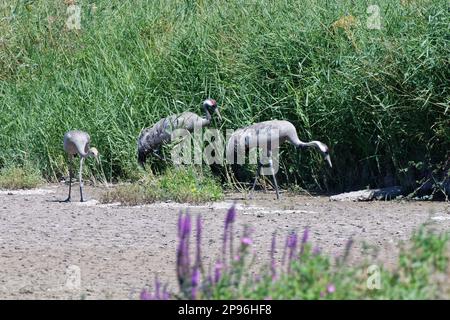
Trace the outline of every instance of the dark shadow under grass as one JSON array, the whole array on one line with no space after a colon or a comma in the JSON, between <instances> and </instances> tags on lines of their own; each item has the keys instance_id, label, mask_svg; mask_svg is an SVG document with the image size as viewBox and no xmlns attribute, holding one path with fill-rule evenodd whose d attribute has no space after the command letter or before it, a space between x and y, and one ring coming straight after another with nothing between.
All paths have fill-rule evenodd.
<instances>
[{"instance_id":1,"label":"dark shadow under grass","mask_svg":"<svg viewBox=\"0 0 450 320\"><path fill-rule=\"evenodd\" d=\"M137 183L119 185L112 190L104 194L100 202L107 203L119 202L125 205L136 205L152 203L158 201L171 201L180 202L199 203L211 201L215 201L223 199L223 191L220 185L209 173L203 172L198 172L192 168L169 168L162 175L158 176L149 175Z\"/></svg>"}]
</instances>

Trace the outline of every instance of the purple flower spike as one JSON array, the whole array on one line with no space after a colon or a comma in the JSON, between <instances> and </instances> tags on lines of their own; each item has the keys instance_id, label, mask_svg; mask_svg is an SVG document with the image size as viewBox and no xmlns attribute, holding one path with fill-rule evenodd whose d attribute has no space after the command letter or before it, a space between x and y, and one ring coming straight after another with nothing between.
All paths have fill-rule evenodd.
<instances>
[{"instance_id":1,"label":"purple flower spike","mask_svg":"<svg viewBox=\"0 0 450 320\"><path fill-rule=\"evenodd\" d=\"M350 253L351 248L353 244L353 240L351 237L347 242L345 248L344 254L342 262L346 261Z\"/></svg>"},{"instance_id":2,"label":"purple flower spike","mask_svg":"<svg viewBox=\"0 0 450 320\"><path fill-rule=\"evenodd\" d=\"M190 217L189 212L186 212L186 213L183 226L182 234L184 237L189 236L189 235L191 231L191 221Z\"/></svg>"},{"instance_id":3,"label":"purple flower spike","mask_svg":"<svg viewBox=\"0 0 450 320\"><path fill-rule=\"evenodd\" d=\"M309 236L309 229L310 228L306 227L303 234L302 241L303 244L307 243Z\"/></svg>"},{"instance_id":4,"label":"purple flower spike","mask_svg":"<svg viewBox=\"0 0 450 320\"><path fill-rule=\"evenodd\" d=\"M228 210L225 221L224 233L223 242L223 258L224 264L226 260L225 257L228 240L228 235L229 233L230 251L230 259L232 258L233 254L233 239L232 241L233 233L233 224L235 220L236 215L235 204L233 204L231 208Z\"/></svg>"},{"instance_id":5,"label":"purple flower spike","mask_svg":"<svg viewBox=\"0 0 450 320\"><path fill-rule=\"evenodd\" d=\"M190 212L186 212L184 223L183 235L184 241L184 249L183 247L184 255L184 264L185 270L184 268L185 276L187 277L189 273L190 260L189 253L189 240L191 229L191 219L189 213Z\"/></svg>"},{"instance_id":6,"label":"purple flower spike","mask_svg":"<svg viewBox=\"0 0 450 320\"><path fill-rule=\"evenodd\" d=\"M170 299L170 295L168 291L167 290L167 284L165 284L163 288L162 296L162 300L168 300Z\"/></svg>"},{"instance_id":7,"label":"purple flower spike","mask_svg":"<svg viewBox=\"0 0 450 320\"><path fill-rule=\"evenodd\" d=\"M191 286L192 284L191 291L191 299L194 300L197 298L197 288L199 284L200 280L200 273L198 268L195 268L193 272L192 277Z\"/></svg>"},{"instance_id":8,"label":"purple flower spike","mask_svg":"<svg viewBox=\"0 0 450 320\"><path fill-rule=\"evenodd\" d=\"M235 204L233 204L231 208L228 210L226 218L225 223L226 228L235 221L236 213Z\"/></svg>"},{"instance_id":9,"label":"purple flower spike","mask_svg":"<svg viewBox=\"0 0 450 320\"><path fill-rule=\"evenodd\" d=\"M209 274L207 278L207 282L208 284L212 284L213 282L211 274Z\"/></svg>"},{"instance_id":10,"label":"purple flower spike","mask_svg":"<svg viewBox=\"0 0 450 320\"><path fill-rule=\"evenodd\" d=\"M243 248L250 246L253 242L250 235L254 231L253 229L248 227L249 226L245 226L244 228L243 235L241 239L241 244Z\"/></svg>"},{"instance_id":11,"label":"purple flower spike","mask_svg":"<svg viewBox=\"0 0 450 320\"><path fill-rule=\"evenodd\" d=\"M286 238L284 249L283 252L282 260L282 264L284 267L287 251L289 243L289 239L290 239L288 235Z\"/></svg>"},{"instance_id":12,"label":"purple flower spike","mask_svg":"<svg viewBox=\"0 0 450 320\"><path fill-rule=\"evenodd\" d=\"M228 240L228 232L227 228L225 228L223 238L223 244L222 251L223 259L225 262L225 257L227 244Z\"/></svg>"},{"instance_id":13,"label":"purple flower spike","mask_svg":"<svg viewBox=\"0 0 450 320\"><path fill-rule=\"evenodd\" d=\"M221 277L221 271L223 267L221 263L219 262L217 262L215 266L214 278L214 282L217 283L218 283Z\"/></svg>"},{"instance_id":14,"label":"purple flower spike","mask_svg":"<svg viewBox=\"0 0 450 320\"><path fill-rule=\"evenodd\" d=\"M200 279L200 273L198 268L195 268L194 272L193 270L192 279L192 286L196 286L195 287L199 285Z\"/></svg>"},{"instance_id":15,"label":"purple flower spike","mask_svg":"<svg viewBox=\"0 0 450 320\"><path fill-rule=\"evenodd\" d=\"M301 246L300 253L303 254L305 246L308 240L309 236L309 231L308 227L306 227L303 233L301 244Z\"/></svg>"},{"instance_id":16,"label":"purple flower spike","mask_svg":"<svg viewBox=\"0 0 450 320\"><path fill-rule=\"evenodd\" d=\"M196 300L197 298L197 287L192 287L191 290L191 300Z\"/></svg>"},{"instance_id":17,"label":"purple flower spike","mask_svg":"<svg viewBox=\"0 0 450 320\"><path fill-rule=\"evenodd\" d=\"M243 237L241 241L242 245L246 246L250 246L252 243L252 239L248 237Z\"/></svg>"},{"instance_id":18,"label":"purple flower spike","mask_svg":"<svg viewBox=\"0 0 450 320\"><path fill-rule=\"evenodd\" d=\"M155 281L155 299L157 300L161 300L160 290L161 288L161 284L158 278L156 276Z\"/></svg>"},{"instance_id":19,"label":"purple flower spike","mask_svg":"<svg viewBox=\"0 0 450 320\"><path fill-rule=\"evenodd\" d=\"M177 277L180 285L181 287L184 281L184 272L185 268L184 263L185 263L184 254L184 250L185 246L184 243L184 239L180 237L179 241L179 245L177 250L176 265Z\"/></svg>"},{"instance_id":20,"label":"purple flower spike","mask_svg":"<svg viewBox=\"0 0 450 320\"><path fill-rule=\"evenodd\" d=\"M314 247L313 251L313 255L316 256L320 254L321 253L321 249L320 248L316 246L317 247Z\"/></svg>"},{"instance_id":21,"label":"purple flower spike","mask_svg":"<svg viewBox=\"0 0 450 320\"><path fill-rule=\"evenodd\" d=\"M140 300L153 300L153 298L151 294L144 288L141 292L140 295Z\"/></svg>"},{"instance_id":22,"label":"purple flower spike","mask_svg":"<svg viewBox=\"0 0 450 320\"><path fill-rule=\"evenodd\" d=\"M276 239L276 233L274 233L272 239L270 255L271 263L271 268L272 280L274 281L276 278L276 266L275 257Z\"/></svg>"},{"instance_id":23,"label":"purple flower spike","mask_svg":"<svg viewBox=\"0 0 450 320\"><path fill-rule=\"evenodd\" d=\"M294 232L292 232L289 236L288 245L287 243L288 248L293 249L295 249L297 245L297 234Z\"/></svg>"},{"instance_id":24,"label":"purple flower spike","mask_svg":"<svg viewBox=\"0 0 450 320\"><path fill-rule=\"evenodd\" d=\"M330 294L335 292L336 288L335 288L334 284L330 283L331 284L328 284L327 288L327 292Z\"/></svg>"},{"instance_id":25,"label":"purple flower spike","mask_svg":"<svg viewBox=\"0 0 450 320\"><path fill-rule=\"evenodd\" d=\"M289 251L288 270L288 272L290 272L291 264L294 257L294 254L297 247L297 235L294 231L289 237L288 243L287 245L290 250Z\"/></svg>"},{"instance_id":26,"label":"purple flower spike","mask_svg":"<svg viewBox=\"0 0 450 320\"><path fill-rule=\"evenodd\" d=\"M177 275L179 284L181 290L184 290L189 281L190 273L189 243L189 239L191 230L191 225L190 216L188 212L187 211L183 218L183 214L179 219L180 226L181 232L180 230L179 244L177 254Z\"/></svg>"},{"instance_id":27,"label":"purple flower spike","mask_svg":"<svg viewBox=\"0 0 450 320\"><path fill-rule=\"evenodd\" d=\"M170 298L170 294L165 290L164 289L163 294L162 300L169 300Z\"/></svg>"},{"instance_id":28,"label":"purple flower spike","mask_svg":"<svg viewBox=\"0 0 450 320\"><path fill-rule=\"evenodd\" d=\"M201 234L202 230L201 217L199 214L197 217L197 223L196 227L197 231L196 253L196 267L199 268L201 267Z\"/></svg>"}]
</instances>

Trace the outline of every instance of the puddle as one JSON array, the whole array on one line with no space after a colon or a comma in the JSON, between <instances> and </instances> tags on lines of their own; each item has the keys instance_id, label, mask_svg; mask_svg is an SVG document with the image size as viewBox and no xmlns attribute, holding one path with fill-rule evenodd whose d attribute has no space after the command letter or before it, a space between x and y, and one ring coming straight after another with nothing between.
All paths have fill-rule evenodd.
<instances>
[{"instance_id":1,"label":"puddle","mask_svg":"<svg viewBox=\"0 0 450 320\"><path fill-rule=\"evenodd\" d=\"M252 215L257 214L255 215L264 214L316 214L320 213L315 211L301 210L261 210L254 208L249 207L249 208L246 209L255 212L245 212L242 214L247 215Z\"/></svg>"},{"instance_id":2,"label":"puddle","mask_svg":"<svg viewBox=\"0 0 450 320\"><path fill-rule=\"evenodd\" d=\"M0 195L38 195L55 193L55 190L47 189L30 189L28 190L0 190Z\"/></svg>"},{"instance_id":3,"label":"puddle","mask_svg":"<svg viewBox=\"0 0 450 320\"><path fill-rule=\"evenodd\" d=\"M90 200L82 202L72 202L75 204L79 206L96 206L99 202L97 200L91 199L93 200Z\"/></svg>"},{"instance_id":4,"label":"puddle","mask_svg":"<svg viewBox=\"0 0 450 320\"><path fill-rule=\"evenodd\" d=\"M199 209L222 210L228 210L233 205L232 201L223 201L221 202L209 203L198 205L186 203L166 202L160 202L149 204L134 206L123 206L123 208L127 208L131 209L136 208L161 209L170 209L174 210L185 209ZM236 203L235 206L237 211L247 215L274 214L317 214L320 212L306 210L286 209L269 209L262 207L255 206ZM98 204L98 202L86 202L82 205L91 206L96 206L104 208L111 207L122 207L120 201L119 202L104 204Z\"/></svg>"},{"instance_id":5,"label":"puddle","mask_svg":"<svg viewBox=\"0 0 450 320\"><path fill-rule=\"evenodd\" d=\"M430 218L433 220L441 221L450 220L450 215L448 216L437 216Z\"/></svg>"}]
</instances>

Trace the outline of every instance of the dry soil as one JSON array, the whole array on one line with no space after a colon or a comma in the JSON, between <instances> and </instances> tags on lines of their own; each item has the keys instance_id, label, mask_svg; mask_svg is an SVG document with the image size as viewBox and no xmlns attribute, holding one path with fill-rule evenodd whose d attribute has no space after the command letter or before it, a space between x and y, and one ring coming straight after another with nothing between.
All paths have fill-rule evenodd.
<instances>
[{"instance_id":1,"label":"dry soil","mask_svg":"<svg viewBox=\"0 0 450 320\"><path fill-rule=\"evenodd\" d=\"M0 191L0 299L136 299L144 285L152 286L155 275L175 289L176 225L180 209L188 208L192 214L201 214L204 222L203 257L205 262L213 264L219 253L226 210L236 201L238 211L236 233L241 234L243 224L253 227L253 249L257 255L257 265L266 264L273 231L284 237L291 230L302 231L309 226L311 242L330 255L341 255L349 238L353 237L355 241L350 263L355 263L365 258L389 266L395 262L398 242L409 239L414 230L425 222L442 231L450 229L450 213L448 204L444 202L412 202L398 201L358 202L333 202L324 196L294 196L285 194L280 201L276 201L273 193L258 193L254 200L248 201L240 194L228 194L225 201L197 206L187 204L163 203L134 207L101 204L94 199L99 199L104 188L86 187L87 202L79 203L77 188L74 188L73 203L58 202L66 197L67 187L61 184L28 191ZM363 242L380 249L377 257L362 255ZM283 240L279 236L278 243L280 255Z\"/></svg>"}]
</instances>

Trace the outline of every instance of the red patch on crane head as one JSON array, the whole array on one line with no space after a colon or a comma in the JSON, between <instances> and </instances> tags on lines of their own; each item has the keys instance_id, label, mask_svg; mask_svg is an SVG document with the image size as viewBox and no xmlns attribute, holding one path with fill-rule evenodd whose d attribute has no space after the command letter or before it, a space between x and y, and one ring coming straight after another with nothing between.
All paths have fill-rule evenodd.
<instances>
[{"instance_id":1,"label":"red patch on crane head","mask_svg":"<svg viewBox=\"0 0 450 320\"><path fill-rule=\"evenodd\" d=\"M210 105L211 106L216 106L217 104L217 103L214 99L208 98L210 99L206 99L205 102L206 103Z\"/></svg>"}]
</instances>

